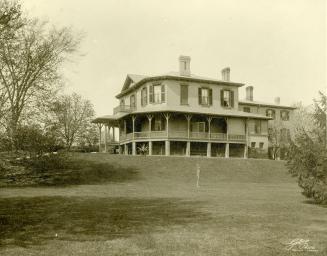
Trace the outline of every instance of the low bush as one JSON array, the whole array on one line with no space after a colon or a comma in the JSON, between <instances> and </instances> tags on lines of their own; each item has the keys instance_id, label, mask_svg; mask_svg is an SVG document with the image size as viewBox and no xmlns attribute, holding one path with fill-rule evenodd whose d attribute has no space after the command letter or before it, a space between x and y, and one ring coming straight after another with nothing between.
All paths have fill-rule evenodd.
<instances>
[{"instance_id":1,"label":"low bush","mask_svg":"<svg viewBox=\"0 0 327 256\"><path fill-rule=\"evenodd\" d=\"M263 150L264 149L254 148L248 148L248 157L251 158L262 159L266 159L268 158L268 154L267 151Z\"/></svg>"}]
</instances>

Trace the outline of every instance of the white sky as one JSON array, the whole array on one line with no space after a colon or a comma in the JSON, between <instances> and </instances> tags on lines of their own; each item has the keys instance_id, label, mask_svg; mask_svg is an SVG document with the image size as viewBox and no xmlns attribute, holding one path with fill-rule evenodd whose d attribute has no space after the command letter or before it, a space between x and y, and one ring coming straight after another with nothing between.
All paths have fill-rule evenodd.
<instances>
[{"instance_id":1,"label":"white sky","mask_svg":"<svg viewBox=\"0 0 327 256\"><path fill-rule=\"evenodd\" d=\"M82 31L86 34L80 50L86 55L78 59L77 64L67 66L66 73L68 91L76 91L92 101L98 115L111 114L113 109L118 103L114 96L120 91L127 73L142 74L159 74L178 70L178 56L182 54L191 56L191 73L220 79L220 70L227 66L231 67L231 80L254 86L254 100L273 102L274 97L280 96L282 105L300 101L309 105L317 95L319 90L326 90L326 11L325 0L178 0L95 0L91 1L81 0L22 0L23 6L31 15L46 19L57 26L71 26L77 31ZM245 93L245 86L240 89L242 99Z\"/></svg>"}]
</instances>

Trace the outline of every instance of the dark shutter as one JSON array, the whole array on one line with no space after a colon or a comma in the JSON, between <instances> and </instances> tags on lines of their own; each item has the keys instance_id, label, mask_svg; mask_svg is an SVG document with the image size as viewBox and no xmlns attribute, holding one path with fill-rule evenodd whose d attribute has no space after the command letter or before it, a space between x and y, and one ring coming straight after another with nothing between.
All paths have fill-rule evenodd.
<instances>
[{"instance_id":1,"label":"dark shutter","mask_svg":"<svg viewBox=\"0 0 327 256\"><path fill-rule=\"evenodd\" d=\"M230 95L231 99L230 98L231 102L231 106L233 109L234 105L234 91L230 91Z\"/></svg>"},{"instance_id":2,"label":"dark shutter","mask_svg":"<svg viewBox=\"0 0 327 256\"><path fill-rule=\"evenodd\" d=\"M209 105L212 105L212 89L208 89L208 92L209 96L208 94L209 100L208 98Z\"/></svg>"},{"instance_id":3,"label":"dark shutter","mask_svg":"<svg viewBox=\"0 0 327 256\"><path fill-rule=\"evenodd\" d=\"M198 88L198 99L200 106L202 103L202 93L201 88Z\"/></svg>"},{"instance_id":4,"label":"dark shutter","mask_svg":"<svg viewBox=\"0 0 327 256\"><path fill-rule=\"evenodd\" d=\"M144 105L147 105L148 98L147 95L148 90L146 86L144 89Z\"/></svg>"},{"instance_id":5,"label":"dark shutter","mask_svg":"<svg viewBox=\"0 0 327 256\"><path fill-rule=\"evenodd\" d=\"M165 86L163 83L161 86L161 102L165 102Z\"/></svg>"},{"instance_id":6,"label":"dark shutter","mask_svg":"<svg viewBox=\"0 0 327 256\"><path fill-rule=\"evenodd\" d=\"M149 91L149 102L152 103L154 102L154 94L153 89L154 89L152 84L151 86L150 84Z\"/></svg>"},{"instance_id":7,"label":"dark shutter","mask_svg":"<svg viewBox=\"0 0 327 256\"><path fill-rule=\"evenodd\" d=\"M221 90L220 92L220 96L221 106L225 107L224 106L224 90Z\"/></svg>"}]
</instances>

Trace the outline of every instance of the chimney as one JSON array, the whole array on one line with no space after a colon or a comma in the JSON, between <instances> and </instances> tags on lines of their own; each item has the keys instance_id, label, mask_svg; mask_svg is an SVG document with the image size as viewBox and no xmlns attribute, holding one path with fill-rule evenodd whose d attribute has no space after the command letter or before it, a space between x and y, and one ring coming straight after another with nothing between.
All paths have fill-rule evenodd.
<instances>
[{"instance_id":1,"label":"chimney","mask_svg":"<svg viewBox=\"0 0 327 256\"><path fill-rule=\"evenodd\" d=\"M227 67L223 69L222 70L221 72L222 76L222 80L225 81L230 81L230 69L231 68Z\"/></svg>"},{"instance_id":2,"label":"chimney","mask_svg":"<svg viewBox=\"0 0 327 256\"><path fill-rule=\"evenodd\" d=\"M189 76L191 75L190 68L190 64L191 58L188 56L182 56L182 54L179 58L179 71L181 76Z\"/></svg>"},{"instance_id":3,"label":"chimney","mask_svg":"<svg viewBox=\"0 0 327 256\"><path fill-rule=\"evenodd\" d=\"M249 101L253 101L253 86L247 86L246 89L246 100Z\"/></svg>"},{"instance_id":4,"label":"chimney","mask_svg":"<svg viewBox=\"0 0 327 256\"><path fill-rule=\"evenodd\" d=\"M280 97L276 97L274 100L275 104L278 105L280 104Z\"/></svg>"}]
</instances>

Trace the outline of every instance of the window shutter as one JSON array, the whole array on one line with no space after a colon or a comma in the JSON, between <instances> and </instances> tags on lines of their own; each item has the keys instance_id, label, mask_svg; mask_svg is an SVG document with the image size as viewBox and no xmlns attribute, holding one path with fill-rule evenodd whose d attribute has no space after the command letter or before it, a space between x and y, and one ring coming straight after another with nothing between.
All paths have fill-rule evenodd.
<instances>
[{"instance_id":1,"label":"window shutter","mask_svg":"<svg viewBox=\"0 0 327 256\"><path fill-rule=\"evenodd\" d=\"M209 96L208 94L209 98L209 105L212 105L212 89L207 90L209 91Z\"/></svg>"},{"instance_id":2,"label":"window shutter","mask_svg":"<svg viewBox=\"0 0 327 256\"><path fill-rule=\"evenodd\" d=\"M152 103L154 102L154 96L153 93L154 95L153 89L154 89L152 84L151 86L150 84L149 91L149 102Z\"/></svg>"},{"instance_id":3,"label":"window shutter","mask_svg":"<svg viewBox=\"0 0 327 256\"><path fill-rule=\"evenodd\" d=\"M161 86L161 102L165 102L165 86L163 83Z\"/></svg>"},{"instance_id":4,"label":"window shutter","mask_svg":"<svg viewBox=\"0 0 327 256\"><path fill-rule=\"evenodd\" d=\"M201 88L198 88L198 98L199 104L202 104L202 93Z\"/></svg>"},{"instance_id":5,"label":"window shutter","mask_svg":"<svg viewBox=\"0 0 327 256\"><path fill-rule=\"evenodd\" d=\"M144 105L147 105L148 98L147 95L148 90L146 86L144 89Z\"/></svg>"},{"instance_id":6,"label":"window shutter","mask_svg":"<svg viewBox=\"0 0 327 256\"><path fill-rule=\"evenodd\" d=\"M224 106L224 90L221 90L220 92L220 96L221 106Z\"/></svg>"},{"instance_id":7,"label":"window shutter","mask_svg":"<svg viewBox=\"0 0 327 256\"><path fill-rule=\"evenodd\" d=\"M231 106L233 109L234 105L234 91L230 91L231 102Z\"/></svg>"}]
</instances>

